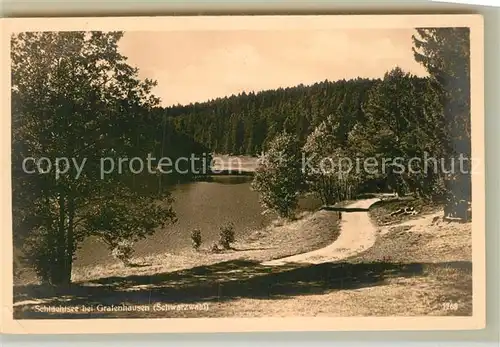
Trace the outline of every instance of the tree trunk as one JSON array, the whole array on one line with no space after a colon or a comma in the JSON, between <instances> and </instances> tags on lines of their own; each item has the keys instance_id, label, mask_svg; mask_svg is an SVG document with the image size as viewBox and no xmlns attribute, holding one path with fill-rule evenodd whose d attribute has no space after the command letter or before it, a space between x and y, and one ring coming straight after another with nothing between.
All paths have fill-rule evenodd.
<instances>
[{"instance_id":1,"label":"tree trunk","mask_svg":"<svg viewBox=\"0 0 500 347\"><path fill-rule=\"evenodd\" d=\"M47 223L45 227L47 231L47 256L54 264L57 260L57 228L53 224L51 218L47 218ZM42 280L51 283L54 275L54 267L52 264L48 264L44 261L42 273L40 273ZM49 213L51 213L53 207L53 203L47 196L46 201L47 208L49 209Z\"/></svg>"},{"instance_id":2,"label":"tree trunk","mask_svg":"<svg viewBox=\"0 0 500 347\"><path fill-rule=\"evenodd\" d=\"M68 240L67 233L67 225L66 220L68 216L67 203L65 195L61 192L58 199L59 211L59 216L57 232L57 238L56 242L57 246L54 262L51 273L51 283L55 285L66 285L70 283L71 273L71 268L68 269L67 264L67 244Z\"/></svg>"},{"instance_id":3,"label":"tree trunk","mask_svg":"<svg viewBox=\"0 0 500 347\"><path fill-rule=\"evenodd\" d=\"M74 254L75 249L74 230L75 205L74 199L71 196L68 200L68 218L67 241L65 262L65 277L64 281L67 283L71 282L72 265Z\"/></svg>"}]
</instances>

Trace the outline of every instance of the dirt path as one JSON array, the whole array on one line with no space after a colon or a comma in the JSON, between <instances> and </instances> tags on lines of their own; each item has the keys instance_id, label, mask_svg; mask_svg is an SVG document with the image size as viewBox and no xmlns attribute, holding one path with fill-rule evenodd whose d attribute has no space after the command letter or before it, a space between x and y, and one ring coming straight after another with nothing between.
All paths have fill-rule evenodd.
<instances>
[{"instance_id":1,"label":"dirt path","mask_svg":"<svg viewBox=\"0 0 500 347\"><path fill-rule=\"evenodd\" d=\"M86 282L75 283L67 293L40 286L14 287L15 299L14 310L16 319L66 318L127 318L290 317L335 316L339 317L380 316L470 316L472 312L472 223L454 223L442 220L443 211L419 216L412 220L386 226L374 227L365 210L377 199L356 202L349 206L350 212L343 212L340 237L329 246L297 250L305 244L304 236L308 231L324 235L332 231L333 222L337 225L336 212L325 210L314 213L313 217L301 220L299 225L294 222L269 232L271 236L286 235L288 240L279 239L278 251L275 246L265 250L248 250L243 260L240 252L212 255L207 263L207 254L193 252L176 263L176 258L161 258L145 272L138 273L142 268L132 268L136 273L103 272L89 276ZM36 306L62 307L62 297L65 306L130 305L197 305L195 309L124 312L119 311L67 314L38 312ZM267 261L262 252L277 252L283 257L277 261ZM289 263L283 266L269 267L260 264ZM163 264L169 264L169 268L157 268ZM381 206L370 211L370 216L378 210ZM208 308L200 310L200 305Z\"/></svg>"},{"instance_id":2,"label":"dirt path","mask_svg":"<svg viewBox=\"0 0 500 347\"><path fill-rule=\"evenodd\" d=\"M375 243L376 237L376 228L371 221L367 211L349 211L349 209L367 209L373 204L380 200L377 198L361 200L346 206L347 211L342 212L341 230L338 239L330 245L320 249L313 251L275 260L264 262L261 264L266 266L281 265L288 263L302 263L317 264L339 260L353 256L371 247Z\"/></svg>"}]
</instances>

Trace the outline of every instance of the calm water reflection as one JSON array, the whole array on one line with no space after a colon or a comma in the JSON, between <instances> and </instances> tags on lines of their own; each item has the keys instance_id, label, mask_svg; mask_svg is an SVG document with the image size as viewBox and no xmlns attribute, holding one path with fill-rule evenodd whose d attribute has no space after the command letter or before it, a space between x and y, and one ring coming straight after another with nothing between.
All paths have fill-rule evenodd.
<instances>
[{"instance_id":1,"label":"calm water reflection","mask_svg":"<svg viewBox=\"0 0 500 347\"><path fill-rule=\"evenodd\" d=\"M262 214L263 210L258 200L258 193L251 190L250 183L252 178L243 176L217 176L203 181L181 184L174 187L171 194L175 200L173 207L178 219L177 223L170 225L158 231L152 236L136 244L136 254L140 256L150 254L169 252L180 253L183 249L191 247L190 232L196 228L201 229L203 240L203 245L208 246L218 238L218 227L226 222L232 222L235 226L236 238L241 238L253 230L265 227L275 216ZM111 259L110 253L100 241L95 239L88 239L77 254L76 265L87 265L106 262ZM317 201L308 198L301 201L301 208L306 209L315 209L318 205Z\"/></svg>"}]
</instances>

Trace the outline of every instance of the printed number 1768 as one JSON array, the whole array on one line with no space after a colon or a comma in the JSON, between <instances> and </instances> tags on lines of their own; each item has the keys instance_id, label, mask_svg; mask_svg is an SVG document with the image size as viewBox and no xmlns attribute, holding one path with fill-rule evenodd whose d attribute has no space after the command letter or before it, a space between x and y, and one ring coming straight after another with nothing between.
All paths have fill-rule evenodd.
<instances>
[{"instance_id":1,"label":"printed number 1768","mask_svg":"<svg viewBox=\"0 0 500 347\"><path fill-rule=\"evenodd\" d=\"M458 310L458 303L456 302L444 302L446 303L442 303L443 309L446 310L451 310L455 311Z\"/></svg>"}]
</instances>

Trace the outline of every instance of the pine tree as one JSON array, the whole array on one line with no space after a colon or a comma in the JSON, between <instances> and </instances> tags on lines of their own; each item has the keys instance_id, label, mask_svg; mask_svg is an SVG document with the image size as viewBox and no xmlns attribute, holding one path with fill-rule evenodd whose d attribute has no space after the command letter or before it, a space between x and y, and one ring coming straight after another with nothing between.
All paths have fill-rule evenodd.
<instances>
[{"instance_id":1,"label":"pine tree","mask_svg":"<svg viewBox=\"0 0 500 347\"><path fill-rule=\"evenodd\" d=\"M441 97L440 102L444 107L443 111L450 138L450 147L447 160L459 156L471 159L471 128L470 91L470 28L420 28L413 37L414 47L413 49L416 61L421 63L428 71ZM447 177L447 185L450 198L449 204L451 213L466 218L466 204L471 201L471 178L469 169L465 174L455 168L454 173Z\"/></svg>"}]
</instances>

